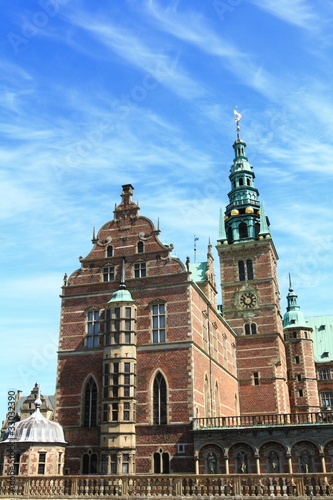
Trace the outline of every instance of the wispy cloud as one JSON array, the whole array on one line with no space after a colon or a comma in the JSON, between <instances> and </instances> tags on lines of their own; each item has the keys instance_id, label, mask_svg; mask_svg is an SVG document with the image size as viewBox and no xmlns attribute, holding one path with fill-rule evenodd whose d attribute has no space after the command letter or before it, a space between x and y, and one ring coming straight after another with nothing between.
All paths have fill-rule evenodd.
<instances>
[{"instance_id":1,"label":"wispy cloud","mask_svg":"<svg viewBox=\"0 0 333 500\"><path fill-rule=\"evenodd\" d=\"M280 0L277 2L273 2L270 0L250 0L250 2L259 8L266 11L272 15L277 17L287 23L312 31L318 28L320 24L320 18L318 14L318 7L314 9L314 3L311 2L310 4L308 0Z\"/></svg>"}]
</instances>

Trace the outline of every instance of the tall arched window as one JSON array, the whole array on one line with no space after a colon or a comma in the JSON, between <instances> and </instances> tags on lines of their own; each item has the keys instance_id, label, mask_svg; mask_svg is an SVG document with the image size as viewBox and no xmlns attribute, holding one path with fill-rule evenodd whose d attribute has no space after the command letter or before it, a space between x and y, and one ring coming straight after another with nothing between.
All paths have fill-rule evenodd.
<instances>
[{"instance_id":1,"label":"tall arched window","mask_svg":"<svg viewBox=\"0 0 333 500\"><path fill-rule=\"evenodd\" d=\"M248 228L246 223L245 222L241 222L243 223L240 223L238 228L239 230L239 235L240 239L244 239L248 237Z\"/></svg>"},{"instance_id":2,"label":"tall arched window","mask_svg":"<svg viewBox=\"0 0 333 500\"><path fill-rule=\"evenodd\" d=\"M165 380L162 374L158 372L154 380L153 387L153 423L156 425L167 424L167 389Z\"/></svg>"},{"instance_id":3,"label":"tall arched window","mask_svg":"<svg viewBox=\"0 0 333 500\"><path fill-rule=\"evenodd\" d=\"M159 451L154 453L153 459L154 465L154 473L161 473L168 474L169 472L169 454L161 449Z\"/></svg>"},{"instance_id":4,"label":"tall arched window","mask_svg":"<svg viewBox=\"0 0 333 500\"><path fill-rule=\"evenodd\" d=\"M110 244L107 248L107 257L112 257L113 255L113 246L111 245Z\"/></svg>"},{"instance_id":5,"label":"tall arched window","mask_svg":"<svg viewBox=\"0 0 333 500\"><path fill-rule=\"evenodd\" d=\"M137 245L137 249L138 253L143 253L144 251L144 243L141 241L139 241Z\"/></svg>"},{"instance_id":6,"label":"tall arched window","mask_svg":"<svg viewBox=\"0 0 333 500\"><path fill-rule=\"evenodd\" d=\"M93 453L92 453L90 449L88 453L84 453L82 457L82 474L97 474L98 470L97 469L97 463L98 457L97 459L97 454Z\"/></svg>"},{"instance_id":7,"label":"tall arched window","mask_svg":"<svg viewBox=\"0 0 333 500\"><path fill-rule=\"evenodd\" d=\"M247 279L250 280L254 279L253 278L253 265L252 260L248 259L246 262L247 275Z\"/></svg>"},{"instance_id":8,"label":"tall arched window","mask_svg":"<svg viewBox=\"0 0 333 500\"><path fill-rule=\"evenodd\" d=\"M84 395L84 406L83 410L84 412L83 425L86 427L93 427L97 425L97 387L95 382L91 376L86 384Z\"/></svg>"}]
</instances>

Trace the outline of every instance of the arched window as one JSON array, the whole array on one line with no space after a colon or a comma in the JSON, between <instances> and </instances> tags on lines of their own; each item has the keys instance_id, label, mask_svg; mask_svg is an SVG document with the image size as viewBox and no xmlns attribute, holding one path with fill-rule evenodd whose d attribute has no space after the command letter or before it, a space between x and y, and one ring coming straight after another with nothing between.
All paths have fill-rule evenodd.
<instances>
[{"instance_id":1,"label":"arched window","mask_svg":"<svg viewBox=\"0 0 333 500\"><path fill-rule=\"evenodd\" d=\"M110 244L107 248L107 257L113 257L113 246L111 245Z\"/></svg>"},{"instance_id":2,"label":"arched window","mask_svg":"<svg viewBox=\"0 0 333 500\"><path fill-rule=\"evenodd\" d=\"M167 424L167 389L165 380L162 374L158 372L154 380L153 387L153 423L156 425Z\"/></svg>"},{"instance_id":3,"label":"arched window","mask_svg":"<svg viewBox=\"0 0 333 500\"><path fill-rule=\"evenodd\" d=\"M239 186L242 186L243 184L243 179L241 178L239 178Z\"/></svg>"},{"instance_id":4,"label":"arched window","mask_svg":"<svg viewBox=\"0 0 333 500\"><path fill-rule=\"evenodd\" d=\"M249 280L253 280L253 265L252 260L248 259L246 262L247 275L247 279Z\"/></svg>"},{"instance_id":5,"label":"arched window","mask_svg":"<svg viewBox=\"0 0 333 500\"><path fill-rule=\"evenodd\" d=\"M240 239L244 239L248 237L248 228L246 223L245 222L241 222L243 223L240 223L238 228L239 232L239 235Z\"/></svg>"},{"instance_id":6,"label":"arched window","mask_svg":"<svg viewBox=\"0 0 333 500\"><path fill-rule=\"evenodd\" d=\"M241 281L245 281L246 277L245 274L245 266L244 261L240 261L238 262L239 280Z\"/></svg>"},{"instance_id":7,"label":"arched window","mask_svg":"<svg viewBox=\"0 0 333 500\"><path fill-rule=\"evenodd\" d=\"M139 241L137 245L137 252L139 253L143 253L144 251L144 243L141 241Z\"/></svg>"},{"instance_id":8,"label":"arched window","mask_svg":"<svg viewBox=\"0 0 333 500\"><path fill-rule=\"evenodd\" d=\"M97 474L98 470L97 463L98 459L96 453L92 453L90 449L89 452L83 454L82 459L82 474Z\"/></svg>"},{"instance_id":9,"label":"arched window","mask_svg":"<svg viewBox=\"0 0 333 500\"><path fill-rule=\"evenodd\" d=\"M83 410L84 412L83 425L86 427L93 427L97 425L97 387L95 382L91 376L86 384L84 395L84 406Z\"/></svg>"},{"instance_id":10,"label":"arched window","mask_svg":"<svg viewBox=\"0 0 333 500\"><path fill-rule=\"evenodd\" d=\"M246 181L247 181L247 185L250 186L251 185L251 181L250 178L247 178Z\"/></svg>"},{"instance_id":11,"label":"arched window","mask_svg":"<svg viewBox=\"0 0 333 500\"><path fill-rule=\"evenodd\" d=\"M246 323L244 326L245 335L253 335L257 334L257 327L255 323L250 323L252 324Z\"/></svg>"},{"instance_id":12,"label":"arched window","mask_svg":"<svg viewBox=\"0 0 333 500\"><path fill-rule=\"evenodd\" d=\"M169 472L169 454L161 449L159 451L154 453L153 459L154 467L154 473L161 473L168 474Z\"/></svg>"}]
</instances>

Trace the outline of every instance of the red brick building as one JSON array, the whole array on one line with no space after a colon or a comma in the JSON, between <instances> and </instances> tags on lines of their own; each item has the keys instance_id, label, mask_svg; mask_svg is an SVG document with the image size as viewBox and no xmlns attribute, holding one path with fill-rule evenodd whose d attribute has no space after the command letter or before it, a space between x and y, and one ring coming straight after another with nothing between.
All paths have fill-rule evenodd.
<instances>
[{"instance_id":1,"label":"red brick building","mask_svg":"<svg viewBox=\"0 0 333 500\"><path fill-rule=\"evenodd\" d=\"M69 277L65 276L62 294L61 321L56 398L56 420L63 426L67 443L65 469L68 474L196 473L323 472L333 470L333 442L329 417L320 413L311 329L306 323L297 303L297 297L290 286L287 311L282 322L276 266L278 258L271 236L269 222L254 184L254 174L245 154L246 143L238 137L234 144L235 157L230 172L230 202L220 220L220 231L217 247L222 285L223 315L216 302L217 291L213 265L212 246L208 246L207 261L199 264L184 263L172 254L173 246L160 243L159 231L149 219L140 215L138 205L133 202L133 186L124 184L120 204L115 207L113 219L105 224L93 238L93 249L81 262L81 267ZM305 428L320 425L325 418L325 429L314 439L305 439ZM291 424L293 431L285 432Z\"/></svg>"}]
</instances>

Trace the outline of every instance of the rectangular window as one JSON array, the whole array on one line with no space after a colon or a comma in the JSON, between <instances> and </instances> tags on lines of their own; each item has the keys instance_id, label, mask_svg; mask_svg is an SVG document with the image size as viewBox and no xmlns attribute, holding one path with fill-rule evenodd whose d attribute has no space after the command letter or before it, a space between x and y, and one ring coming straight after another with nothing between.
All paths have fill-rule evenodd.
<instances>
[{"instance_id":1,"label":"rectangular window","mask_svg":"<svg viewBox=\"0 0 333 500\"><path fill-rule=\"evenodd\" d=\"M20 453L15 453L14 462L14 475L19 475L20 461Z\"/></svg>"},{"instance_id":2,"label":"rectangular window","mask_svg":"<svg viewBox=\"0 0 333 500\"><path fill-rule=\"evenodd\" d=\"M129 421L130 419L130 404L129 402L125 402L124 405L124 411L123 420L125 421Z\"/></svg>"},{"instance_id":3,"label":"rectangular window","mask_svg":"<svg viewBox=\"0 0 333 500\"><path fill-rule=\"evenodd\" d=\"M145 277L146 275L146 263L140 262L141 263L136 263L134 266L135 278Z\"/></svg>"},{"instance_id":4,"label":"rectangular window","mask_svg":"<svg viewBox=\"0 0 333 500\"><path fill-rule=\"evenodd\" d=\"M112 266L105 266L103 270L103 281L105 282L114 281L115 277L115 268Z\"/></svg>"},{"instance_id":5,"label":"rectangular window","mask_svg":"<svg viewBox=\"0 0 333 500\"><path fill-rule=\"evenodd\" d=\"M112 406L112 421L118 421L118 403L113 403Z\"/></svg>"},{"instance_id":6,"label":"rectangular window","mask_svg":"<svg viewBox=\"0 0 333 500\"><path fill-rule=\"evenodd\" d=\"M320 393L321 402L322 406L327 407L332 407L333 405L333 392L324 392Z\"/></svg>"},{"instance_id":7,"label":"rectangular window","mask_svg":"<svg viewBox=\"0 0 333 500\"><path fill-rule=\"evenodd\" d=\"M326 380L331 379L331 373L330 369L325 369L321 370L318 370L318 379L321 380Z\"/></svg>"},{"instance_id":8,"label":"rectangular window","mask_svg":"<svg viewBox=\"0 0 333 500\"><path fill-rule=\"evenodd\" d=\"M125 310L125 317L127 318L131 318L131 309L130 307L126 307Z\"/></svg>"},{"instance_id":9,"label":"rectangular window","mask_svg":"<svg viewBox=\"0 0 333 500\"><path fill-rule=\"evenodd\" d=\"M131 333L129 332L125 332L124 337L124 343L126 344L130 344L131 342Z\"/></svg>"},{"instance_id":10,"label":"rectangular window","mask_svg":"<svg viewBox=\"0 0 333 500\"><path fill-rule=\"evenodd\" d=\"M300 364L300 357L299 356L295 356L294 358L295 364Z\"/></svg>"},{"instance_id":11,"label":"rectangular window","mask_svg":"<svg viewBox=\"0 0 333 500\"><path fill-rule=\"evenodd\" d=\"M111 474L116 474L117 472L117 456L116 454L112 454L110 458L111 458Z\"/></svg>"},{"instance_id":12,"label":"rectangular window","mask_svg":"<svg viewBox=\"0 0 333 500\"><path fill-rule=\"evenodd\" d=\"M247 279L249 280L253 280L253 265L252 260L248 259L246 262L247 274Z\"/></svg>"},{"instance_id":13,"label":"rectangular window","mask_svg":"<svg viewBox=\"0 0 333 500\"><path fill-rule=\"evenodd\" d=\"M100 333L99 311L89 311L87 317L87 333L86 337L85 342L86 347L91 348L98 347L99 345L99 331Z\"/></svg>"},{"instance_id":14,"label":"rectangular window","mask_svg":"<svg viewBox=\"0 0 333 500\"><path fill-rule=\"evenodd\" d=\"M124 365L124 371L125 373L129 373L130 371L130 364L129 362L125 362Z\"/></svg>"},{"instance_id":15,"label":"rectangular window","mask_svg":"<svg viewBox=\"0 0 333 500\"><path fill-rule=\"evenodd\" d=\"M258 386L260 385L259 372L254 372L253 375L253 381L254 385Z\"/></svg>"},{"instance_id":16,"label":"rectangular window","mask_svg":"<svg viewBox=\"0 0 333 500\"><path fill-rule=\"evenodd\" d=\"M103 422L107 422L108 420L108 404L103 404Z\"/></svg>"},{"instance_id":17,"label":"rectangular window","mask_svg":"<svg viewBox=\"0 0 333 500\"><path fill-rule=\"evenodd\" d=\"M113 318L115 319L119 319L120 317L120 309L121 308L117 307L113 310Z\"/></svg>"},{"instance_id":18,"label":"rectangular window","mask_svg":"<svg viewBox=\"0 0 333 500\"><path fill-rule=\"evenodd\" d=\"M298 392L298 396L301 397L303 397L303 391L301 388Z\"/></svg>"},{"instance_id":19,"label":"rectangular window","mask_svg":"<svg viewBox=\"0 0 333 500\"><path fill-rule=\"evenodd\" d=\"M123 454L122 459L122 473L124 474L128 474L129 472L129 454Z\"/></svg>"},{"instance_id":20,"label":"rectangular window","mask_svg":"<svg viewBox=\"0 0 333 500\"><path fill-rule=\"evenodd\" d=\"M117 362L113 363L113 373L119 373L119 364L120 363Z\"/></svg>"},{"instance_id":21,"label":"rectangular window","mask_svg":"<svg viewBox=\"0 0 333 500\"><path fill-rule=\"evenodd\" d=\"M38 470L38 474L45 474L45 467L46 457L46 453L39 453Z\"/></svg>"},{"instance_id":22,"label":"rectangular window","mask_svg":"<svg viewBox=\"0 0 333 500\"><path fill-rule=\"evenodd\" d=\"M297 374L297 381L301 382L302 380L302 375L301 374Z\"/></svg>"},{"instance_id":23,"label":"rectangular window","mask_svg":"<svg viewBox=\"0 0 333 500\"><path fill-rule=\"evenodd\" d=\"M240 261L238 262L239 280L241 281L245 281L246 278L245 273L245 268L244 261Z\"/></svg>"},{"instance_id":24,"label":"rectangular window","mask_svg":"<svg viewBox=\"0 0 333 500\"><path fill-rule=\"evenodd\" d=\"M165 304L156 304L158 305L153 305L152 310L153 332L153 341L154 343L165 342Z\"/></svg>"},{"instance_id":25,"label":"rectangular window","mask_svg":"<svg viewBox=\"0 0 333 500\"><path fill-rule=\"evenodd\" d=\"M126 331L130 331L131 329L131 321L127 319L126 321L125 319L125 329Z\"/></svg>"}]
</instances>

